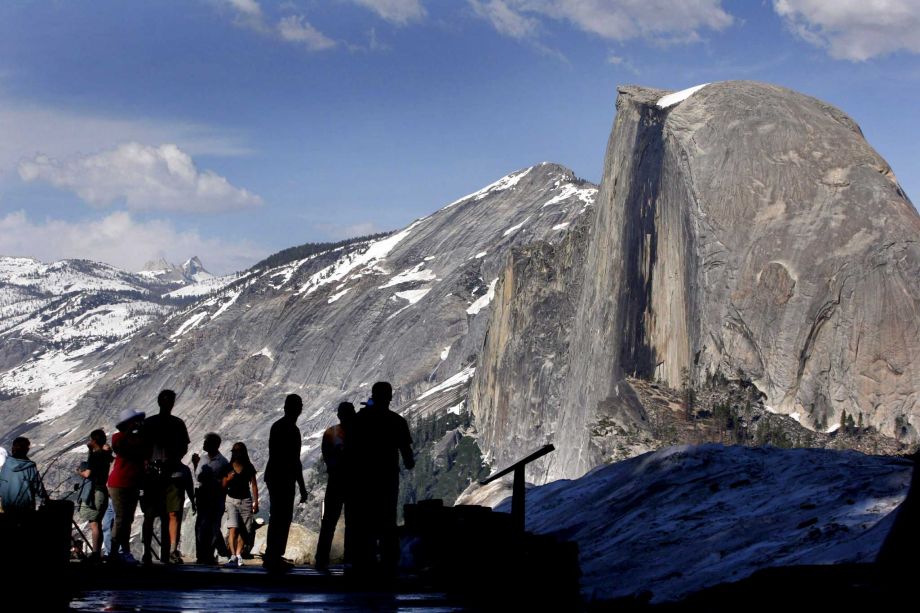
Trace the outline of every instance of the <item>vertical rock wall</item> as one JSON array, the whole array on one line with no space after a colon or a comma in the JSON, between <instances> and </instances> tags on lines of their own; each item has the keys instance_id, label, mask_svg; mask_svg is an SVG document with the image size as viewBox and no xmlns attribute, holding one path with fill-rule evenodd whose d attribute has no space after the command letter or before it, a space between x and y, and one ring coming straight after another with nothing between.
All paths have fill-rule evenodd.
<instances>
[{"instance_id":1,"label":"vertical rock wall","mask_svg":"<svg viewBox=\"0 0 920 613\"><path fill-rule=\"evenodd\" d=\"M817 429L835 425L843 410L895 437L917 438L920 332L920 219L882 158L865 142L857 125L842 112L819 101L779 87L749 82L711 83L675 106L661 108L655 103L668 92L636 87L621 88L592 228L569 238L574 258L535 248L510 260L501 283L502 303L494 312L473 391L472 408L483 435L483 447L496 465L508 462L542 443L553 442L559 450L530 473L535 481L578 476L605 459L611 440L591 435L597 423L614 423L626 429L643 427L644 415L623 376L653 377L679 388L684 371L697 381L715 373L751 379L767 396L767 404ZM523 339L545 338L547 330L555 330L553 360L538 363L521 353ZM555 310L534 299L556 275L568 284L552 291ZM521 256L545 260L541 274L523 279Z\"/></svg>"}]
</instances>

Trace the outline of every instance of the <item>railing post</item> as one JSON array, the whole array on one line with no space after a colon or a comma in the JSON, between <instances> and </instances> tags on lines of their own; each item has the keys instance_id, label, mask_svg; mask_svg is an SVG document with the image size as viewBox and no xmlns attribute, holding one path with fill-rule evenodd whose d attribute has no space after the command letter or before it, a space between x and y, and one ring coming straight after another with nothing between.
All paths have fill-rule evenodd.
<instances>
[{"instance_id":1,"label":"railing post","mask_svg":"<svg viewBox=\"0 0 920 613\"><path fill-rule=\"evenodd\" d=\"M553 451L554 445L548 444L525 458L481 481L479 485L485 485L513 471L512 502L511 516L513 525L522 532L525 530L525 465Z\"/></svg>"},{"instance_id":2,"label":"railing post","mask_svg":"<svg viewBox=\"0 0 920 613\"><path fill-rule=\"evenodd\" d=\"M525 528L525 469L524 465L520 465L514 468L512 496L512 508L511 513L513 523L519 530L523 532Z\"/></svg>"}]
</instances>

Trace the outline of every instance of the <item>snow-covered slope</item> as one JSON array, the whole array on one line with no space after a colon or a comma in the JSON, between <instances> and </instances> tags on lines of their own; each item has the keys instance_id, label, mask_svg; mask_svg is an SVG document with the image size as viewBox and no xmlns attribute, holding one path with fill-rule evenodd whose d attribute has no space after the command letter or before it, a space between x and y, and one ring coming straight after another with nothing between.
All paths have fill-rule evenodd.
<instances>
[{"instance_id":1,"label":"snow-covered slope","mask_svg":"<svg viewBox=\"0 0 920 613\"><path fill-rule=\"evenodd\" d=\"M37 395L37 410L27 418L32 422L46 421L66 413L113 364L106 356L140 330L160 319L188 301L188 297L167 295L179 285L193 296L211 293L229 282L233 278L215 278L205 271L196 257L185 264L188 280L165 283L154 275L130 273L105 264L86 260L65 260L47 264L28 258L0 256L0 399Z\"/></svg>"},{"instance_id":2,"label":"snow-covered slope","mask_svg":"<svg viewBox=\"0 0 920 613\"><path fill-rule=\"evenodd\" d=\"M394 408L423 416L454 416L465 411L466 394L488 326L492 301L497 299L494 282L511 251L537 243L560 242L572 228L589 223L595 187L559 165L542 164L512 174L429 215L392 234L347 244L276 265L259 265L167 315L160 323L137 334L100 363L112 362L71 410L29 428L29 436L47 447L37 457L75 446L82 434L73 430L86 422L109 426L123 407L151 410L158 390L170 386L180 394L175 414L187 419L193 439L215 428L227 439L246 440L257 466L263 463L268 430L285 394L299 392L306 402L301 424L306 465L310 465L322 431L334 418L333 408L342 400L362 401L375 380L391 380L395 388ZM32 418L40 407L19 403L21 421ZM0 428L19 428L10 416L0 412ZM165 293L170 298L190 294L191 288Z\"/></svg>"},{"instance_id":3,"label":"snow-covered slope","mask_svg":"<svg viewBox=\"0 0 920 613\"><path fill-rule=\"evenodd\" d=\"M809 449L752 448L736 446L706 445L697 447L672 447L599 468L576 480L562 480L527 490L526 524L529 531L555 534L579 544L583 592L588 599L607 599L651 591L654 601L673 600L708 586L741 579L762 568L771 566L873 561L894 518L890 514L905 497L910 480L912 463L896 458L864 455L856 452ZM504 501L497 510L510 511L510 501Z\"/></svg>"}]
</instances>

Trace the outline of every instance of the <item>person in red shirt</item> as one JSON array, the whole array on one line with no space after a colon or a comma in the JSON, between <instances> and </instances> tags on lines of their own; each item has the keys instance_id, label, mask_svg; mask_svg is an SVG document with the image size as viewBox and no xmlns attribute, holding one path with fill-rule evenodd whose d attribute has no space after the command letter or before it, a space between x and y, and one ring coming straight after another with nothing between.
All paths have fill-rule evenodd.
<instances>
[{"instance_id":1,"label":"person in red shirt","mask_svg":"<svg viewBox=\"0 0 920 613\"><path fill-rule=\"evenodd\" d=\"M121 412L117 426L117 431L112 438L112 449L116 456L107 483L110 499L115 510L112 540L113 545L110 557L113 561L137 563L130 551L130 542L131 528L137 506L145 468L146 448L145 441L142 431L146 414L129 408Z\"/></svg>"}]
</instances>

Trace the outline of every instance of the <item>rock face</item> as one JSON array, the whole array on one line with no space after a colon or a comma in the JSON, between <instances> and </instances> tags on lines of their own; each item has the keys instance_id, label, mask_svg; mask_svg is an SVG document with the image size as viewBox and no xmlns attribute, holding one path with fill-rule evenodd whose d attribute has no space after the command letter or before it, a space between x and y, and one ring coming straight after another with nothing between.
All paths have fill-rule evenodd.
<instances>
[{"instance_id":1,"label":"rock face","mask_svg":"<svg viewBox=\"0 0 920 613\"><path fill-rule=\"evenodd\" d=\"M591 438L589 432L600 420L642 429L645 417L625 377L657 378L673 387L717 375L752 380L766 396L766 404L817 429L836 425L844 411L894 437L917 439L920 330L920 218L882 158L866 143L857 125L838 109L790 90L752 82L717 83L661 101L668 92L636 87L621 87L593 227L573 231L564 242L509 261L496 288L498 300L473 387L471 403L486 453L499 466L548 441L559 449L528 475L536 481L577 476L608 458L608 443Z\"/></svg>"},{"instance_id":2,"label":"rock face","mask_svg":"<svg viewBox=\"0 0 920 613\"><path fill-rule=\"evenodd\" d=\"M578 542L582 576L582 592L587 600L618 598L649 591L653 602L673 600L708 586L742 579L763 568L791 565L873 561L893 523L895 507L906 497L913 464L905 459L864 455L850 451L705 446L672 447L599 468L576 481L562 480L527 491L526 529ZM497 507L499 511L510 511L508 500Z\"/></svg>"},{"instance_id":3,"label":"rock face","mask_svg":"<svg viewBox=\"0 0 920 613\"><path fill-rule=\"evenodd\" d=\"M315 460L322 431L335 421L335 406L344 399L356 403L367 398L374 381L391 380L395 389L394 408L410 417L466 414L466 393L486 331L497 278L511 250L538 242L554 243L565 237L567 229L590 211L597 187L576 178L571 171L553 164L543 164L511 174L386 237L345 246L278 265L252 268L230 285L148 327L99 360L110 364L76 402L47 422L25 424L13 411L0 411L0 431L26 432L33 441L33 453L40 461L68 449L80 450L89 425L111 428L120 410L128 406L154 413L157 391L169 387L179 392L175 413L187 422L195 450L208 430L220 432L228 449L232 441L245 440L257 467L265 467L269 427L280 416L285 394L298 392L306 402L301 420L304 464L309 468ZM0 401L0 410L23 399Z\"/></svg>"}]
</instances>

